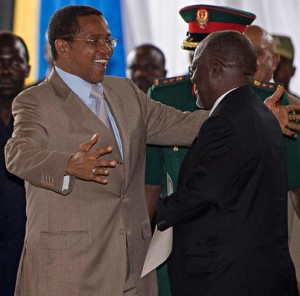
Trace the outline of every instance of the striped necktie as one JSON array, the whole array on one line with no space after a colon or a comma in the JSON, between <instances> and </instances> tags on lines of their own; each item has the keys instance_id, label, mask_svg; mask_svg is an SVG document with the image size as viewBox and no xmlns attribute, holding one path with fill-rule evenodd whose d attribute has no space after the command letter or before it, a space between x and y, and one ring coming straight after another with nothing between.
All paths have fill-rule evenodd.
<instances>
[{"instance_id":1,"label":"striped necktie","mask_svg":"<svg viewBox=\"0 0 300 296\"><path fill-rule=\"evenodd\" d=\"M111 129L111 125L110 121L106 107L106 104L103 93L99 90L98 85L99 84L94 84L93 83L92 88L90 95L90 98L94 100L95 100L96 110L96 114L98 117L105 125L108 129Z\"/></svg>"}]
</instances>

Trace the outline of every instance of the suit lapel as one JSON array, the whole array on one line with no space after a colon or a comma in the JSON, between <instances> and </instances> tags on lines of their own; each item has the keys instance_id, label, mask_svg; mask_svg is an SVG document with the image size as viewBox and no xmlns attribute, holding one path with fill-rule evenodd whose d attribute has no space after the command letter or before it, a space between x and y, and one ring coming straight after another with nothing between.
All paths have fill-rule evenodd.
<instances>
[{"instance_id":1,"label":"suit lapel","mask_svg":"<svg viewBox=\"0 0 300 296\"><path fill-rule=\"evenodd\" d=\"M109 145L117 145L116 141L111 143L111 139L116 139L113 137L113 132L108 130L106 127L98 118L81 100L62 80L53 69L49 77L49 82L54 86L53 88L57 96L64 100L64 103L63 107L66 114L72 118L77 120L80 125L94 133L98 132L104 136ZM121 97L113 91L113 87L118 87L109 85L103 81L104 94L113 116L119 131L122 143L124 160L128 159L130 149L129 133L128 123L125 111L125 107L124 98ZM126 171L126 161L124 161L124 168Z\"/></svg>"},{"instance_id":2,"label":"suit lapel","mask_svg":"<svg viewBox=\"0 0 300 296\"><path fill-rule=\"evenodd\" d=\"M124 99L120 95L115 93L110 85L106 84L104 79L104 81L102 84L104 89L104 93L105 97L115 121L119 131L122 143L124 160L125 159L127 159L130 150L129 143L130 145L128 131L129 130L128 125L127 116L126 118Z\"/></svg>"},{"instance_id":3,"label":"suit lapel","mask_svg":"<svg viewBox=\"0 0 300 296\"><path fill-rule=\"evenodd\" d=\"M49 81L54 85L54 89L57 96L64 100L64 104L63 107L66 114L72 118L76 117L79 123L85 128L93 132L93 133L98 132L106 134L108 132L105 126L98 118L84 103L61 79L53 69L49 77Z\"/></svg>"},{"instance_id":4,"label":"suit lapel","mask_svg":"<svg viewBox=\"0 0 300 296\"><path fill-rule=\"evenodd\" d=\"M94 132L100 128L106 129L105 128L104 124L101 123L97 117L81 100L76 94L71 91L70 92L69 94L66 98L64 106L64 109L67 115L74 118L74 114L76 114L76 117L82 126Z\"/></svg>"}]
</instances>

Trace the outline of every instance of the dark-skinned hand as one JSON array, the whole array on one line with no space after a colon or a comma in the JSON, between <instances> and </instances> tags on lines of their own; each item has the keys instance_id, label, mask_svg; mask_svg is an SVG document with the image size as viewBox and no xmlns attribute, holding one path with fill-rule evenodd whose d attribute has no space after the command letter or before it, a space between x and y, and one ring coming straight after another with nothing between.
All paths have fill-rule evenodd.
<instances>
[{"instance_id":1,"label":"dark-skinned hand","mask_svg":"<svg viewBox=\"0 0 300 296\"><path fill-rule=\"evenodd\" d=\"M300 131L300 124L296 121L300 120L300 114L295 114L295 110L300 110L300 104L288 105L279 105L279 102L282 95L284 91L283 87L279 85L277 88L276 92L270 97L265 100L265 104L273 113L276 117L280 125L283 134L290 137L295 138L297 137L297 134L292 130L295 130Z\"/></svg>"},{"instance_id":2,"label":"dark-skinned hand","mask_svg":"<svg viewBox=\"0 0 300 296\"><path fill-rule=\"evenodd\" d=\"M110 146L100 148L95 150L90 150L97 142L99 138L99 134L94 134L92 138L86 142L82 143L79 147L78 151L74 155L70 157L65 172L66 175L74 176L78 179L92 181L97 182L103 184L107 184L108 182L109 168L112 168L116 166L116 161L114 160L101 159L101 156L112 152L112 147Z\"/></svg>"}]
</instances>

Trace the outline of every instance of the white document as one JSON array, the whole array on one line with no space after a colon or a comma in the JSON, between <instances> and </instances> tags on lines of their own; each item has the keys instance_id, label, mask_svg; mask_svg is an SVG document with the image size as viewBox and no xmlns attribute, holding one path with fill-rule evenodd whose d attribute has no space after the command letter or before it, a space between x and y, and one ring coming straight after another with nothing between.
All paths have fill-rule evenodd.
<instances>
[{"instance_id":1,"label":"white document","mask_svg":"<svg viewBox=\"0 0 300 296\"><path fill-rule=\"evenodd\" d=\"M158 230L156 226L146 257L143 268L141 276L142 277L158 267L160 265L168 258L172 250L173 238L173 226L163 231ZM167 173L167 190L169 195L173 193L173 184L172 180Z\"/></svg>"},{"instance_id":2,"label":"white document","mask_svg":"<svg viewBox=\"0 0 300 296\"><path fill-rule=\"evenodd\" d=\"M173 236L173 227L171 227L163 231L158 230L156 225L155 231L148 250L144 264L141 276L142 277L158 267L160 265L168 258L172 250Z\"/></svg>"}]
</instances>

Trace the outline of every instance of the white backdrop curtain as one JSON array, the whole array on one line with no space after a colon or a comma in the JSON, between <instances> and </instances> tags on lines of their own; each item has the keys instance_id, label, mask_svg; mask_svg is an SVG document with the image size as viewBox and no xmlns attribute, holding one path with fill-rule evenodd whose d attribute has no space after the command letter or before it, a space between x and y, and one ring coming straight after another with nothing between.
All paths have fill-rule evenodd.
<instances>
[{"instance_id":1,"label":"white backdrop curtain","mask_svg":"<svg viewBox=\"0 0 300 296\"><path fill-rule=\"evenodd\" d=\"M300 0L207 0L204 2L198 2L187 0L122 0L123 18L123 31L125 43L125 52L128 53L134 46L150 42L162 49L166 56L167 62L168 77L187 73L187 66L189 65L188 52L184 50L180 47L187 30L187 25L178 13L181 8L189 5L200 4L221 5L246 10L255 14L258 18L252 23L261 26L271 33L276 34L288 35L292 38L295 48L296 54L294 64L298 66L298 70L292 80L290 87L292 91L300 95L300 36L299 32L300 4Z\"/></svg>"}]
</instances>

